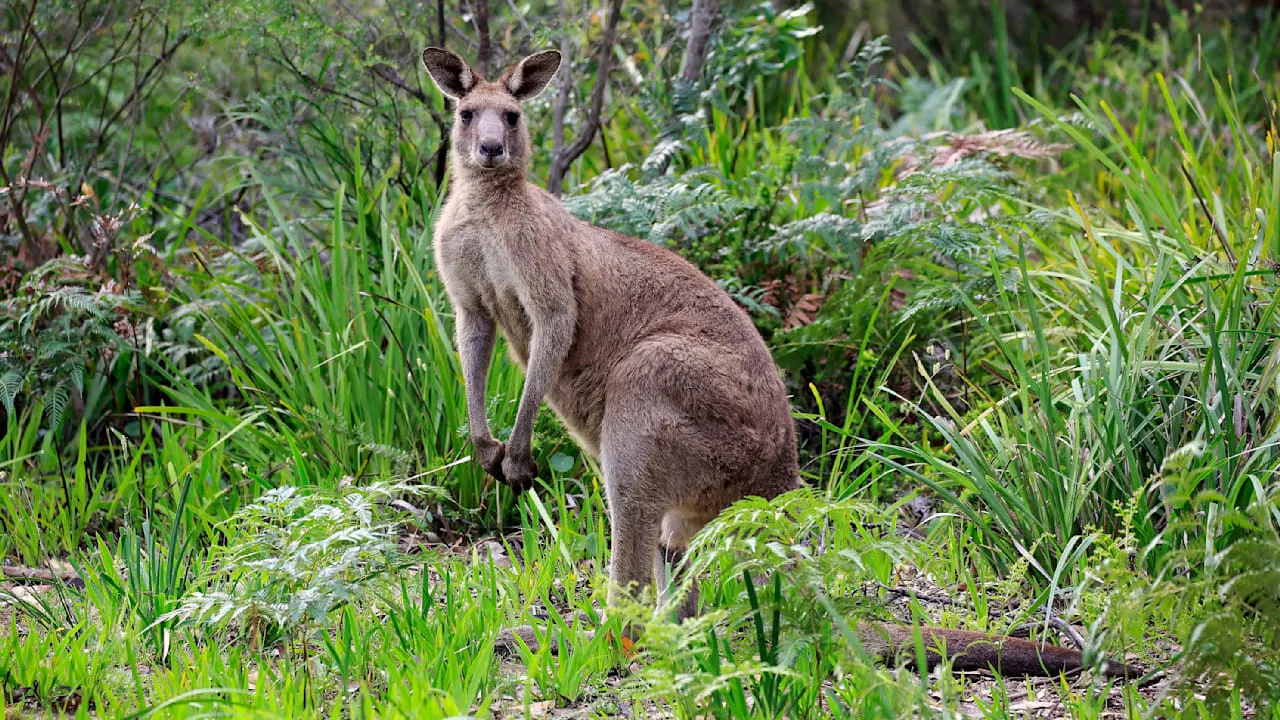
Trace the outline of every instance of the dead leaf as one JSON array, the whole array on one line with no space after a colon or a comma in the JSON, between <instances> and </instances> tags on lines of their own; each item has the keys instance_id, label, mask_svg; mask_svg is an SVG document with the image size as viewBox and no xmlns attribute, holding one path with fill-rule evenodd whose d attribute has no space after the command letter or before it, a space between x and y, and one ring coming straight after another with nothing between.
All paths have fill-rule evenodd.
<instances>
[{"instance_id":1,"label":"dead leaf","mask_svg":"<svg viewBox=\"0 0 1280 720\"><path fill-rule=\"evenodd\" d=\"M794 303L789 311L783 328L788 330L807 325L813 322L818 312L825 303L826 297L818 293L805 293Z\"/></svg>"},{"instance_id":2,"label":"dead leaf","mask_svg":"<svg viewBox=\"0 0 1280 720\"><path fill-rule=\"evenodd\" d=\"M0 588L0 590L9 594L17 601L23 603L38 603L38 596L53 590L53 585L32 585L30 586L17 586Z\"/></svg>"},{"instance_id":3,"label":"dead leaf","mask_svg":"<svg viewBox=\"0 0 1280 720\"><path fill-rule=\"evenodd\" d=\"M482 560L486 559L498 568L507 568L513 565L503 545L493 540L486 540L473 547L478 557Z\"/></svg>"}]
</instances>

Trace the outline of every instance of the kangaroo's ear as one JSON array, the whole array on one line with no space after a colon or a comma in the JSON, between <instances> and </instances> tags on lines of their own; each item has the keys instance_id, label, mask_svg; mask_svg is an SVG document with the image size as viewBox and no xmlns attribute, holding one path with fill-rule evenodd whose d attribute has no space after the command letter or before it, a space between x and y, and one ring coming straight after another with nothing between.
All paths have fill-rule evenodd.
<instances>
[{"instance_id":1,"label":"kangaroo's ear","mask_svg":"<svg viewBox=\"0 0 1280 720\"><path fill-rule=\"evenodd\" d=\"M508 91L518 100L522 102L535 97L543 91L552 79L561 63L561 53L556 50L547 50L526 57L504 76L503 81Z\"/></svg>"},{"instance_id":2,"label":"kangaroo's ear","mask_svg":"<svg viewBox=\"0 0 1280 720\"><path fill-rule=\"evenodd\" d=\"M422 61L430 77L443 94L454 99L464 97L481 79L460 56L450 51L429 46L422 52Z\"/></svg>"}]
</instances>

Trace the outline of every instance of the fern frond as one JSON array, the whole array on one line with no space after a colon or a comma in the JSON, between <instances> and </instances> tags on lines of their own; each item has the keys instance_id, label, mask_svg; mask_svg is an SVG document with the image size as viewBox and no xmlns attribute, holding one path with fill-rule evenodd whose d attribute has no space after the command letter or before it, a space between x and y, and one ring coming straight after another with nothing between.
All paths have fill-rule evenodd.
<instances>
[{"instance_id":1,"label":"fern frond","mask_svg":"<svg viewBox=\"0 0 1280 720\"><path fill-rule=\"evenodd\" d=\"M643 162L641 169L646 177L652 177L664 171L669 167L673 159L686 149L686 145L683 140L676 138L664 138L655 145Z\"/></svg>"},{"instance_id":2,"label":"fern frond","mask_svg":"<svg viewBox=\"0 0 1280 720\"><path fill-rule=\"evenodd\" d=\"M801 249L807 236L816 236L821 238L833 248L843 253L853 246L861 246L862 224L855 219L824 212L807 217L794 220L779 227L774 234L773 242L775 249L789 243Z\"/></svg>"},{"instance_id":3,"label":"fern frond","mask_svg":"<svg viewBox=\"0 0 1280 720\"><path fill-rule=\"evenodd\" d=\"M740 279L733 277L716 280L718 285L737 303L747 309L749 313L768 315L779 318L780 314L777 308L764 302L764 298L767 293L765 289L753 286L749 287L743 285Z\"/></svg>"},{"instance_id":4,"label":"fern frond","mask_svg":"<svg viewBox=\"0 0 1280 720\"><path fill-rule=\"evenodd\" d=\"M25 381L25 374L14 370L9 370L0 375L0 401L11 418L15 413L15 402L18 395L21 391Z\"/></svg>"},{"instance_id":5,"label":"fern frond","mask_svg":"<svg viewBox=\"0 0 1280 720\"><path fill-rule=\"evenodd\" d=\"M47 426L52 429L60 427L70 395L67 386L59 383L44 394L45 406L45 414Z\"/></svg>"}]
</instances>

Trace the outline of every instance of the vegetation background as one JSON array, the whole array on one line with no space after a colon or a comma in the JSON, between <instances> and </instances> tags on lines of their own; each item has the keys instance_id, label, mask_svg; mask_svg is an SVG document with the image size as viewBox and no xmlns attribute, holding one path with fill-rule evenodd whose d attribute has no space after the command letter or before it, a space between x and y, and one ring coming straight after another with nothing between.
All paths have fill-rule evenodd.
<instances>
[{"instance_id":1,"label":"vegetation background","mask_svg":"<svg viewBox=\"0 0 1280 720\"><path fill-rule=\"evenodd\" d=\"M237 0L9 0L0 7L0 699L6 717L614 717L1280 717L1280 327L1277 300L1280 218L1280 16L1269 2L962 0L749 2ZM432 267L431 225L445 190L449 110L419 68L425 45L453 48L491 75L530 51L556 46L568 59L556 84L530 107L535 175L584 219L663 244L697 263L751 313L787 377L801 433L806 489L771 503L745 501L702 534L692 561L704 584L702 617L681 626L636 607L647 640L627 658L575 614L598 618L609 525L597 470L547 413L537 425L538 486L517 498L470 463L460 367L452 345L450 311ZM920 672L871 662L849 628L874 617L1021 634L1082 647L1088 662L1119 656L1153 669L1148 683L1116 686L1088 674L1040 681ZM502 358L490 377L491 416L501 436L511 421L523 378ZM558 642L507 659L493 654L498 629L526 621L555 632Z\"/></svg>"}]
</instances>

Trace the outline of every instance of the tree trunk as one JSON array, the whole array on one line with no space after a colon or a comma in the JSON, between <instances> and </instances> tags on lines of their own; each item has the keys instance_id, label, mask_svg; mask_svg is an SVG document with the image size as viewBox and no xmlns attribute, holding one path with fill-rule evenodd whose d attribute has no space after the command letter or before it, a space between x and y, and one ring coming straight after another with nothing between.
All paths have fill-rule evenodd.
<instances>
[{"instance_id":1,"label":"tree trunk","mask_svg":"<svg viewBox=\"0 0 1280 720\"><path fill-rule=\"evenodd\" d=\"M552 135L553 140L552 151L553 158L561 152L564 146L564 123L574 79L574 67L570 60L570 34L566 32L561 34L560 50L562 58L562 64L557 77L557 95L553 112ZM558 20L562 27L568 27L569 20L566 0L558 0Z\"/></svg>"}]
</instances>

